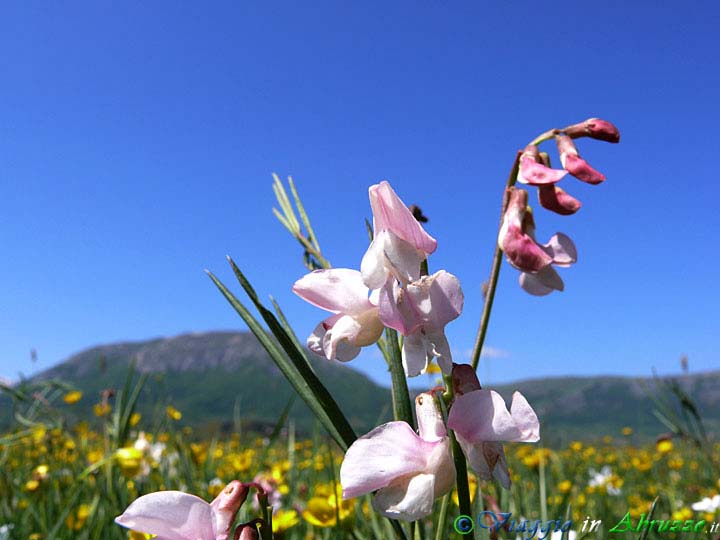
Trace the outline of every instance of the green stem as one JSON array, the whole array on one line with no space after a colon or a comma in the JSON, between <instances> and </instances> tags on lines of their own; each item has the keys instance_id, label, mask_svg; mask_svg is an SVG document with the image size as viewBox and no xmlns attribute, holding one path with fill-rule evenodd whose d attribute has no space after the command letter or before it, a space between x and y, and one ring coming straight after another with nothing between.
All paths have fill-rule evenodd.
<instances>
[{"instance_id":1,"label":"green stem","mask_svg":"<svg viewBox=\"0 0 720 540\"><path fill-rule=\"evenodd\" d=\"M529 145L538 145L545 141L549 140L555 137L561 131L556 128L547 131L543 133L534 139Z\"/></svg>"},{"instance_id":2,"label":"green stem","mask_svg":"<svg viewBox=\"0 0 720 540\"><path fill-rule=\"evenodd\" d=\"M415 430L415 425L405 372L402 362L401 353L397 333L394 329L386 328L385 333L385 344L388 355L386 359L391 373L393 406L394 418L406 422Z\"/></svg>"},{"instance_id":3,"label":"green stem","mask_svg":"<svg viewBox=\"0 0 720 540\"><path fill-rule=\"evenodd\" d=\"M447 517L448 509L451 497L450 492L443 497L441 504L440 513L438 519L437 527L435 531L435 540L443 540L445 537L445 532Z\"/></svg>"},{"instance_id":4,"label":"green stem","mask_svg":"<svg viewBox=\"0 0 720 540\"><path fill-rule=\"evenodd\" d=\"M486 335L493 304L502 261L502 251L496 241L493 262L484 304L478 331L471 358L471 362L473 369L477 370L478 365ZM515 183L519 169L520 157L522 152L518 151L510 171L506 184L506 189L513 186ZM505 209L506 202L505 195L503 195L503 204L500 221L502 224L502 219Z\"/></svg>"}]
</instances>

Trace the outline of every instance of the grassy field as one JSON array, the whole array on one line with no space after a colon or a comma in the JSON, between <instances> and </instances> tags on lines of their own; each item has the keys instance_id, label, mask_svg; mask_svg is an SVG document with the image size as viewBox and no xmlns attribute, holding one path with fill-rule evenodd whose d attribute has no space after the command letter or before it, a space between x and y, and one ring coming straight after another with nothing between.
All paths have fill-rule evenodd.
<instances>
[{"instance_id":1,"label":"grassy field","mask_svg":"<svg viewBox=\"0 0 720 540\"><path fill-rule=\"evenodd\" d=\"M129 410L126 403L123 412L98 403L92 430L86 422L68 428L37 423L6 433L0 440L0 539L109 539L142 538L112 522L139 495L161 490L181 490L211 501L228 481L256 482L265 488L272 509L274 537L287 539L394 538L389 522L372 512L368 497L343 501L339 497L338 473L343 456L318 428L312 438L296 440L291 422L267 439L239 432L221 440L196 438L190 428L183 427L182 412L169 407L160 418L144 418ZM557 520L558 525L572 519L571 529L581 538L584 520L597 522L589 538L636 538L628 533L609 533L628 513L634 526L658 498L654 519L705 520L707 531L720 517L720 512L695 510L690 505L719 493L720 481L712 465L720 456L720 444L704 450L678 438L640 447L631 445L632 426L619 433L607 434L599 445L575 441L557 451L530 444L505 445L513 482L510 492L470 476L476 538L491 538L490 531L477 526L480 512L511 512L515 531L499 531L499 538L552 536L532 529L533 523ZM404 525L408 538L461 538L453 524L459 513L456 502L450 505L444 533L437 534L437 518L410 528ZM238 515L238 524L261 516L253 490ZM672 538L674 533L652 533L647 538ZM527 532L517 531L522 519L528 520ZM71 402L78 396L69 393L64 400ZM491 524L487 513L480 523Z\"/></svg>"}]
</instances>

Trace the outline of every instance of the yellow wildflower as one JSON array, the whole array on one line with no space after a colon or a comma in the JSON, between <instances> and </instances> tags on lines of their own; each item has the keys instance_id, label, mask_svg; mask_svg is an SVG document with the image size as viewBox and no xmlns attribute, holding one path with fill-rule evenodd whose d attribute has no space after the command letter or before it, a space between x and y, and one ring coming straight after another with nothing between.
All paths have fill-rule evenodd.
<instances>
[{"instance_id":1,"label":"yellow wildflower","mask_svg":"<svg viewBox=\"0 0 720 540\"><path fill-rule=\"evenodd\" d=\"M178 421L182 419L182 413L171 405L166 406L166 413L169 418L175 421Z\"/></svg>"},{"instance_id":2,"label":"yellow wildflower","mask_svg":"<svg viewBox=\"0 0 720 540\"><path fill-rule=\"evenodd\" d=\"M93 405L93 411L96 417L103 417L108 415L111 411L111 405L106 402L104 403L97 403Z\"/></svg>"},{"instance_id":3,"label":"yellow wildflower","mask_svg":"<svg viewBox=\"0 0 720 540\"><path fill-rule=\"evenodd\" d=\"M559 492L564 494L570 492L570 491L572 487L572 483L568 480L564 480L558 484L558 490Z\"/></svg>"},{"instance_id":4,"label":"yellow wildflower","mask_svg":"<svg viewBox=\"0 0 720 540\"><path fill-rule=\"evenodd\" d=\"M133 427L137 425L141 419L141 414L136 412L135 412L130 416L129 420L129 424L132 428Z\"/></svg>"},{"instance_id":5,"label":"yellow wildflower","mask_svg":"<svg viewBox=\"0 0 720 540\"><path fill-rule=\"evenodd\" d=\"M26 491L34 492L38 489L40 485L39 481L35 479L31 479L26 482L24 487Z\"/></svg>"},{"instance_id":6,"label":"yellow wildflower","mask_svg":"<svg viewBox=\"0 0 720 540\"><path fill-rule=\"evenodd\" d=\"M123 474L131 477L137 475L141 468L142 464L142 452L134 447L123 447L125 448L120 448L115 452L114 457L117 462L120 469Z\"/></svg>"},{"instance_id":7,"label":"yellow wildflower","mask_svg":"<svg viewBox=\"0 0 720 540\"><path fill-rule=\"evenodd\" d=\"M63 400L66 404L74 404L78 402L84 394L80 391L75 390L67 393L64 395Z\"/></svg>"},{"instance_id":8,"label":"yellow wildflower","mask_svg":"<svg viewBox=\"0 0 720 540\"><path fill-rule=\"evenodd\" d=\"M290 510L278 509L274 514L272 520L272 530L273 534L280 534L299 523L297 511L292 509Z\"/></svg>"},{"instance_id":9,"label":"yellow wildflower","mask_svg":"<svg viewBox=\"0 0 720 540\"><path fill-rule=\"evenodd\" d=\"M622 435L627 436L628 436L632 435L633 431L633 430L631 427L627 426L622 428Z\"/></svg>"},{"instance_id":10,"label":"yellow wildflower","mask_svg":"<svg viewBox=\"0 0 720 540\"><path fill-rule=\"evenodd\" d=\"M657 442L656 448L659 453L664 455L668 453L673 450L673 444L671 440L667 439L662 439Z\"/></svg>"}]
</instances>

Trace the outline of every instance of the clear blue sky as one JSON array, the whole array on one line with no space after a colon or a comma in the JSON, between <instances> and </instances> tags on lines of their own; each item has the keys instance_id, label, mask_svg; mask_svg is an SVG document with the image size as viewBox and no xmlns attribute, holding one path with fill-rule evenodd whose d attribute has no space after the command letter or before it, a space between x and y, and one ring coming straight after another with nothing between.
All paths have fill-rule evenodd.
<instances>
[{"instance_id":1,"label":"clear blue sky","mask_svg":"<svg viewBox=\"0 0 720 540\"><path fill-rule=\"evenodd\" d=\"M208 267L232 285L224 255L231 254L263 295L274 294L304 337L325 314L293 296L289 288L304 272L296 245L272 217L271 172L295 177L328 258L337 266L358 267L367 243L362 219L370 216L366 187L387 178L406 202L420 204L431 220L427 228L440 242L430 268L444 268L461 278L466 298L464 314L447 329L459 359L471 347L481 307L480 285L489 272L502 186L515 152L539 131L595 116L613 121L623 132L620 145L582 140L580 150L609 179L596 187L567 178L562 185L585 203L576 216L558 217L540 209L535 213L540 240L562 230L576 240L580 262L562 273L567 291L542 298L529 297L517 286L517 272L504 265L487 343L498 351L479 373L494 382L554 374L649 374L653 365L662 373L677 372L680 354L687 353L693 371L719 368L718 355L718 188L717 171L720 80L720 5L716 2L250 2L87 2L14 2L0 6L0 332L0 375L12 378L44 368L94 344L214 329L242 329L241 322L202 271ZM352 364L382 379L384 371L375 352L368 352ZM30 364L30 348L37 348L38 363Z\"/></svg>"}]
</instances>

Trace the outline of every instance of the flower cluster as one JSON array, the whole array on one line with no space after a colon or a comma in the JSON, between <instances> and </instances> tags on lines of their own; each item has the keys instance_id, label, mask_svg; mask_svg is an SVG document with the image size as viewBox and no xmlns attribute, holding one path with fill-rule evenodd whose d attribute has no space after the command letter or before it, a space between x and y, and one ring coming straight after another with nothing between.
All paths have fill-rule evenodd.
<instances>
[{"instance_id":1,"label":"flower cluster","mask_svg":"<svg viewBox=\"0 0 720 540\"><path fill-rule=\"evenodd\" d=\"M373 344L380 338L385 327L395 329L403 335L402 359L407 376L415 376L425 372L429 358L436 357L444 372L449 374L452 366L452 356L444 331L445 326L460 315L463 305L463 295L458 278L442 270L429 276L421 274L421 263L437 248L437 242L424 229L386 181L369 187L369 197L373 213L374 233L372 242L361 261L360 270L338 268L313 271L297 281L292 288L294 292L310 303L333 314L317 326L307 341L308 349L331 360L350 361L358 355L362 347Z\"/></svg>"},{"instance_id":2,"label":"flower cluster","mask_svg":"<svg viewBox=\"0 0 720 540\"><path fill-rule=\"evenodd\" d=\"M563 281L552 266L566 267L577 261L575 246L568 236L558 233L546 244L539 244L535 239L535 226L528 200L527 191L509 186L506 195L502 224L498 238L498 244L510 264L521 271L520 286L532 295L545 295L555 290L563 291ZM587 163L579 154L574 142L577 137L589 137L609 142L619 142L620 135L616 127L608 122L595 118L558 130L552 130L563 169L550 169L548 155L540 152L535 142L527 146L520 156L516 181L522 184L536 186L540 205L545 208L561 215L571 215L579 210L582 203L557 185L568 173L581 181L595 185L605 181L605 176Z\"/></svg>"},{"instance_id":3,"label":"flower cluster","mask_svg":"<svg viewBox=\"0 0 720 540\"><path fill-rule=\"evenodd\" d=\"M417 434L407 423L400 421L389 422L378 427L359 439L348 449L340 471L344 499L374 492L373 507L384 516L411 521L420 519L430 514L434 500L448 493L455 483L456 473L446 428L438 403L431 393L422 393L416 399L416 411L419 429ZM518 442L535 442L539 440L539 421L534 411L519 392L515 392L509 412L501 396L494 391L481 389L475 372L470 365L453 364L452 376L456 397L451 406L447 426L453 430L473 470L483 479L494 477L506 488L510 489L510 478L501 441Z\"/></svg>"}]
</instances>

